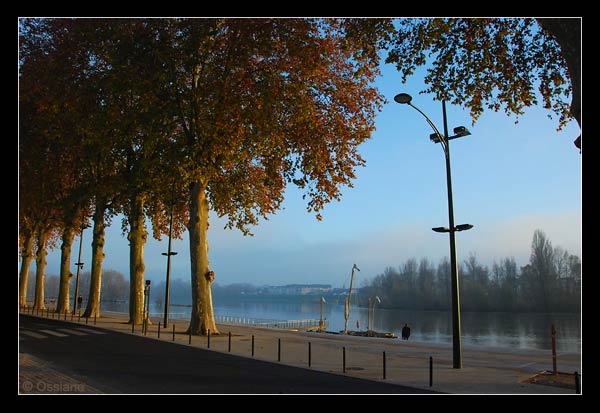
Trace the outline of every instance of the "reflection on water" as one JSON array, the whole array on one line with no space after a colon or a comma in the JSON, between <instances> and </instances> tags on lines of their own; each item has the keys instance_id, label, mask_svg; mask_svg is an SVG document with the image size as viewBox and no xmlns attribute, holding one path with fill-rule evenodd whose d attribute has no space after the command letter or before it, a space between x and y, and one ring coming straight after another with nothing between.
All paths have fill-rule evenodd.
<instances>
[{"instance_id":1,"label":"reflection on water","mask_svg":"<svg viewBox=\"0 0 600 413\"><path fill-rule=\"evenodd\" d=\"M519 348L551 349L550 324L554 323L557 333L557 350L564 352L581 352L581 319L579 314L548 314L461 312L462 345L476 345ZM411 340L427 342L452 343L452 324L450 311L422 311L388 310L375 307L373 329L383 332L392 332L399 336L402 328L406 322L411 328ZM317 297L315 301L227 300L217 300L214 309L216 315L278 320L318 319L320 315L320 305ZM330 331L340 331L344 329L344 307L339 304L324 304L323 309L323 317L328 320ZM367 309L351 307L348 329L357 329L357 320L361 330L367 329ZM170 306L170 318L189 318L191 307ZM128 312L128 303L102 303L102 310ZM162 316L164 308L152 304L150 310L152 316Z\"/></svg>"}]
</instances>

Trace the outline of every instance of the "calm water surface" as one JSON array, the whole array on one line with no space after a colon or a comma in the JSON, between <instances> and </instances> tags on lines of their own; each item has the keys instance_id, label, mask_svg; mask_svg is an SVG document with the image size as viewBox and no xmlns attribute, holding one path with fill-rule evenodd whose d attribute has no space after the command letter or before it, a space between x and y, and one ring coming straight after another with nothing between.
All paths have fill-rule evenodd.
<instances>
[{"instance_id":1,"label":"calm water surface","mask_svg":"<svg viewBox=\"0 0 600 413\"><path fill-rule=\"evenodd\" d=\"M581 321L580 314L554 314L461 312L462 345L475 345L550 350L551 346L550 330L553 322L557 331L557 350L563 352L581 352ZM452 343L452 324L450 311L422 311L390 310L375 308L373 327L378 332L392 332L399 336L405 322L411 327L410 340L437 343ZM214 309L217 316L243 317L256 319L283 320L320 319L320 305L317 297L313 301L275 301L266 299L262 301L225 299L216 300ZM344 329L344 306L339 304L323 304L323 317L329 321L329 331L339 331ZM367 329L367 308L351 307L348 329L357 330L357 320L361 330ZM190 307L170 306L170 318L190 318ZM102 303L103 310L128 311L127 304ZM151 316L161 316L164 310L162 306L151 304Z\"/></svg>"}]
</instances>

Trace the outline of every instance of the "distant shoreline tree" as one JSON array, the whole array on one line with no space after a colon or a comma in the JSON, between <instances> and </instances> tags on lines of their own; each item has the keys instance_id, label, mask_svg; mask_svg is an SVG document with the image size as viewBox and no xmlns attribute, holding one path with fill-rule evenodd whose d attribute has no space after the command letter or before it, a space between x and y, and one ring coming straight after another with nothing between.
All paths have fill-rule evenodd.
<instances>
[{"instance_id":1,"label":"distant shoreline tree","mask_svg":"<svg viewBox=\"0 0 600 413\"><path fill-rule=\"evenodd\" d=\"M479 263L475 255L471 254L460 266L461 310L466 311L553 312L581 312L581 263L579 257L571 254L560 247L553 247L543 231L535 230L532 240L530 262L519 269L513 257L505 258L498 263L494 261L491 272L488 267ZM413 310L450 310L450 270L447 257L441 260L436 271L426 259L422 259L417 272L415 259L411 258L397 268L387 267L384 272L365 282L361 290L360 304L366 307L368 297L379 296L382 301L380 307Z\"/></svg>"}]
</instances>

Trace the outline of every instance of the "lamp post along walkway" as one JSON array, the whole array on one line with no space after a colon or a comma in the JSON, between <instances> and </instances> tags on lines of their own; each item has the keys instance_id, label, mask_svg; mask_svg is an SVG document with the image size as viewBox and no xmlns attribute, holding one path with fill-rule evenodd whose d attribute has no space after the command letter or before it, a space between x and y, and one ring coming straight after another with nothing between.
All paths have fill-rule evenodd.
<instances>
[{"instance_id":1,"label":"lamp post along walkway","mask_svg":"<svg viewBox=\"0 0 600 413\"><path fill-rule=\"evenodd\" d=\"M430 140L436 143L441 143L444 152L446 164L447 189L448 203L449 227L436 227L431 229L436 232L445 232L449 233L450 247L451 273L452 332L453 354L453 368L460 369L462 367L461 324L460 317L460 306L457 257L455 232L471 229L474 225L468 224L455 225L454 217L452 187L449 142L450 140L470 135L471 133L463 126L455 127L453 136L448 136L448 131L445 100L442 100L444 134L442 135L427 115L411 103L412 97L408 94L402 93L395 96L394 99L397 103L403 104L407 104L423 115L435 133L430 135Z\"/></svg>"},{"instance_id":2,"label":"lamp post along walkway","mask_svg":"<svg viewBox=\"0 0 600 413\"><path fill-rule=\"evenodd\" d=\"M169 232L168 243L168 253L161 253L161 255L167 256L167 270L166 275L165 298L165 303L163 325L164 329L168 327L168 321L170 301L170 278L171 260L171 256L177 255L177 253L171 250L172 235L173 213L174 196L172 192L170 210Z\"/></svg>"},{"instance_id":3,"label":"lamp post along walkway","mask_svg":"<svg viewBox=\"0 0 600 413\"><path fill-rule=\"evenodd\" d=\"M81 260L82 250L82 245L83 233L84 229L89 228L82 221L81 227L80 238L78 258L78 262L74 264L77 266L75 285L75 288L73 298L73 307L72 314L75 314L77 310L78 301L80 272L83 268L84 264Z\"/></svg>"}]
</instances>

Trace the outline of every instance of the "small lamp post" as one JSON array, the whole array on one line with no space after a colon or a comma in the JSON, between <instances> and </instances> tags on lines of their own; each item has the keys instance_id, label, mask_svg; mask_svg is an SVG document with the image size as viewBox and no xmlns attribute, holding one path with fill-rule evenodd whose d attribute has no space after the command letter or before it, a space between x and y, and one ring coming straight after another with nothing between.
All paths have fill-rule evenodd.
<instances>
[{"instance_id":1,"label":"small lamp post","mask_svg":"<svg viewBox=\"0 0 600 413\"><path fill-rule=\"evenodd\" d=\"M171 260L171 256L177 255L177 252L171 251L172 239L173 210L174 200L174 194L172 191L170 210L169 234L168 243L168 253L161 253L161 255L167 256L167 271L166 276L165 297L163 325L164 329L168 327L168 321L170 302L170 276Z\"/></svg>"},{"instance_id":2,"label":"small lamp post","mask_svg":"<svg viewBox=\"0 0 600 413\"><path fill-rule=\"evenodd\" d=\"M150 292L151 280L146 280L145 282L144 295L145 295L144 300L143 320L142 324L145 332L147 330L147 326L149 314L150 304Z\"/></svg>"},{"instance_id":3,"label":"small lamp post","mask_svg":"<svg viewBox=\"0 0 600 413\"><path fill-rule=\"evenodd\" d=\"M75 283L75 289L73 299L73 315L77 312L79 283L80 271L82 271L84 264L85 263L81 262L82 246L83 233L84 229L89 228L82 221L79 247L78 262L73 265L77 266L76 276Z\"/></svg>"}]
</instances>

